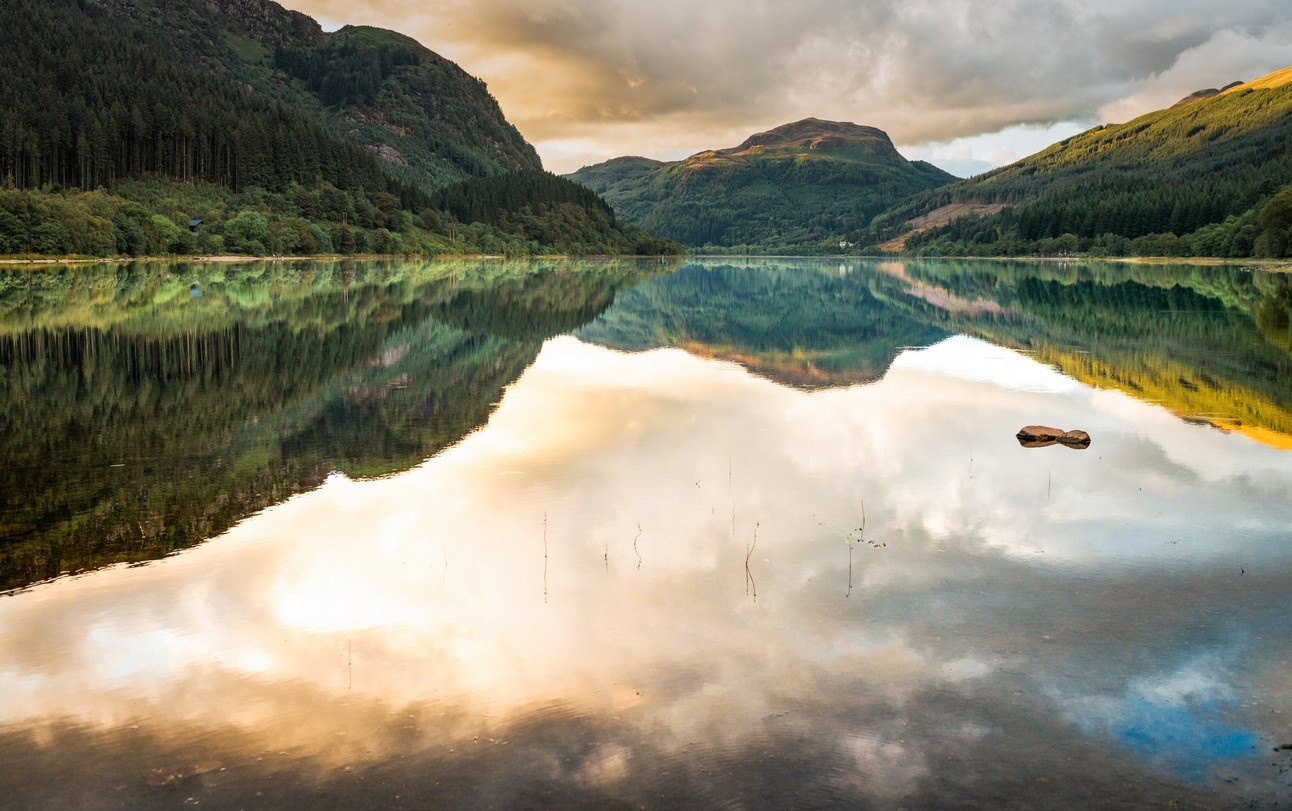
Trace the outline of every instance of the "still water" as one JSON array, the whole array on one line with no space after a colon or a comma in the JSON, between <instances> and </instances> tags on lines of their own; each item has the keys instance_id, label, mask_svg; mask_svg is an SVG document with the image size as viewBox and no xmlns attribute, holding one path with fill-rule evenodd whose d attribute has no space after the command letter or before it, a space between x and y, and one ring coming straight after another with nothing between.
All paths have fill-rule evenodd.
<instances>
[{"instance_id":1,"label":"still water","mask_svg":"<svg viewBox=\"0 0 1292 811\"><path fill-rule=\"evenodd\" d=\"M608 262L136 265L0 272L0 294L0 806L20 808L677 808L1271 808L1292 803L1292 278L1234 267L838 261L688 261L680 266ZM1090 448L1023 448L1013 435L1029 423L1088 431Z\"/></svg>"}]
</instances>

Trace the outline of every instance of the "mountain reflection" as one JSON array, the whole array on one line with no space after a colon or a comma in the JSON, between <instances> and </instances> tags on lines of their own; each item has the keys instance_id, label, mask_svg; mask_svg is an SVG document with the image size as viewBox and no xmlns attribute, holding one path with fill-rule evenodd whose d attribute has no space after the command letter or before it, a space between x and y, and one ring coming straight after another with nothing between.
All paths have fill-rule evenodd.
<instances>
[{"instance_id":1,"label":"mountain reflection","mask_svg":"<svg viewBox=\"0 0 1292 811\"><path fill-rule=\"evenodd\" d=\"M902 348L927 345L959 332L1025 352L1083 382L1122 391L1166 406L1182 417L1241 432L1275 447L1292 448L1292 275L1231 266L1008 262L974 260L824 261L750 259L698 261L627 291L615 306L576 333L585 340L632 352L660 346L680 347L698 356L728 359L779 383L808 389L868 383L881 378Z\"/></svg>"},{"instance_id":2,"label":"mountain reflection","mask_svg":"<svg viewBox=\"0 0 1292 811\"><path fill-rule=\"evenodd\" d=\"M0 590L116 562L152 560L214 536L265 507L316 487L335 470L362 479L406 471L483 425L505 389L525 371L546 339L573 330L583 340L632 351L672 345L700 357L725 359L781 384L812 391L880 381L901 351L963 333L1019 350L1083 382L1162 404L1187 420L1238 431L1273 447L1292 448L1292 284L1287 276L1234 267L924 260L898 261L693 260L679 270L628 262L336 262L252 263L225 266L141 264L0 272L0 366L6 382L6 406L0 413Z\"/></svg>"},{"instance_id":3,"label":"mountain reflection","mask_svg":"<svg viewBox=\"0 0 1292 811\"><path fill-rule=\"evenodd\" d=\"M697 355L731 360L760 375L787 385L808 389L851 385L879 380L902 347L930 345L949 333L918 313L892 305L891 298L902 294L899 286L884 275L832 263L750 259L735 264L719 260L693 264L627 291L616 306L576 333L582 339L612 347L636 351L662 346L677 346Z\"/></svg>"},{"instance_id":4,"label":"mountain reflection","mask_svg":"<svg viewBox=\"0 0 1292 811\"><path fill-rule=\"evenodd\" d=\"M924 261L905 264L911 276L960 297L984 297L995 301L1014 318L967 317L949 312L942 318L948 327L1025 351L1088 384L1124 391L1141 399L1163 404L1182 417L1241 432L1275 447L1292 448L1292 275L1232 266L1076 263L1049 264Z\"/></svg>"},{"instance_id":5,"label":"mountain reflection","mask_svg":"<svg viewBox=\"0 0 1292 811\"><path fill-rule=\"evenodd\" d=\"M113 562L149 560L212 537L260 509L317 486L334 470L364 478L407 470L482 425L505 389L532 362L545 338L575 328L611 304L618 289L657 269L628 262L262 263L221 266L146 264L0 272L0 367L8 390L0 418L0 590Z\"/></svg>"}]
</instances>

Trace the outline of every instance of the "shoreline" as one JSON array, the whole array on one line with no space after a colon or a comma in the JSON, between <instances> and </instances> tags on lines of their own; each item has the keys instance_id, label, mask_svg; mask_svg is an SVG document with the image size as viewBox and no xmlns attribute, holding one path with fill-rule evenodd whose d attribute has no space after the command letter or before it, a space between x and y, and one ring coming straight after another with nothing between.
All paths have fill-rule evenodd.
<instances>
[{"instance_id":1,"label":"shoreline","mask_svg":"<svg viewBox=\"0 0 1292 811\"><path fill-rule=\"evenodd\" d=\"M727 254L686 253L667 255L603 255L577 256L566 254L548 254L513 257L497 254L445 254L423 255L381 254L322 254L299 256L254 256L232 255L200 256L80 257L17 258L0 256L0 267L31 266L62 266L140 263L171 263L226 264L260 262L417 260L421 261L575 259L657 260L716 259L791 259L901 261L933 260L950 261L1011 261L1049 263L1114 263L1155 265L1176 264L1210 266L1230 265L1273 272L1292 272L1292 259L1152 256L1138 257L1034 256L926 256L833 254L813 255L773 254Z\"/></svg>"},{"instance_id":2,"label":"shoreline","mask_svg":"<svg viewBox=\"0 0 1292 811\"><path fill-rule=\"evenodd\" d=\"M66 257L24 258L0 257L0 266L47 265L81 265L147 263L169 263L174 264L207 263L211 264L263 262L336 261L354 260L361 261L396 260L445 261L470 260L533 260L568 259L575 260L598 259L631 260L652 259L683 259L687 254L616 255L602 254L583 256L564 254L540 254L511 257L501 254L444 254L422 255L384 254L314 254L299 256L253 256L231 255L207 256L179 256L101 257Z\"/></svg>"}]
</instances>

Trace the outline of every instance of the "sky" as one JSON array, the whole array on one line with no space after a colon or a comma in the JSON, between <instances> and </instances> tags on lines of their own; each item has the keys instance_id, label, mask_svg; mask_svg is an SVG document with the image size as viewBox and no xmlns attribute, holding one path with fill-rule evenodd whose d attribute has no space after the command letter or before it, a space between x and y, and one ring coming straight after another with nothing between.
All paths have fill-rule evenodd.
<instances>
[{"instance_id":1,"label":"sky","mask_svg":"<svg viewBox=\"0 0 1292 811\"><path fill-rule=\"evenodd\" d=\"M1196 90L1249 80L1292 64L1292 5L1285 0L819 0L303 0L281 0L332 30L344 24L374 25L407 34L485 81L508 118L537 149L548 169L559 174L625 154L673 161L705 149L735 146L751 134L809 116L883 128L907 158L928 160L960 176L1003 165L1099 123L1119 123L1170 104Z\"/></svg>"}]
</instances>

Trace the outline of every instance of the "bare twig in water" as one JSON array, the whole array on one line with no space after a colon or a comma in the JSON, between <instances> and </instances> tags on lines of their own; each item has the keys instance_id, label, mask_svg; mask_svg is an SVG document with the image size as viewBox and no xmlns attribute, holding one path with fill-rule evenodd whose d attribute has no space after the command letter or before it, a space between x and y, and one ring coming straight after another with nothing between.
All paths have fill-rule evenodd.
<instances>
[{"instance_id":1,"label":"bare twig in water","mask_svg":"<svg viewBox=\"0 0 1292 811\"><path fill-rule=\"evenodd\" d=\"M746 595L750 594L752 589L752 596L755 601L757 596L756 585L750 566L750 560L757 543L757 531L759 524L756 522L753 535L753 540L751 544L747 546L745 560L746 584Z\"/></svg>"},{"instance_id":2,"label":"bare twig in water","mask_svg":"<svg viewBox=\"0 0 1292 811\"><path fill-rule=\"evenodd\" d=\"M864 536L864 531L866 524L866 515L865 511L864 500L860 501L861 513L861 525L856 529L857 537L853 539L849 533L848 538L850 546L850 573L851 571L851 544L854 539L857 543L866 543L874 549L878 549L886 547L887 543L873 540L867 541Z\"/></svg>"},{"instance_id":3,"label":"bare twig in water","mask_svg":"<svg viewBox=\"0 0 1292 811\"><path fill-rule=\"evenodd\" d=\"M845 597L849 599L853 584L852 582L853 574L853 545L850 538L847 540L848 552L848 585Z\"/></svg>"},{"instance_id":4,"label":"bare twig in water","mask_svg":"<svg viewBox=\"0 0 1292 811\"><path fill-rule=\"evenodd\" d=\"M642 528L640 523L638 523L637 528L638 528L638 532L633 541L633 549L638 558L638 563L637 567L639 571L642 564L642 558L638 549L637 542L642 533Z\"/></svg>"},{"instance_id":5,"label":"bare twig in water","mask_svg":"<svg viewBox=\"0 0 1292 811\"><path fill-rule=\"evenodd\" d=\"M732 540L735 540L737 532L736 519L736 507L733 492L733 478L731 454L729 452L729 497L731 501L731 528Z\"/></svg>"}]
</instances>

